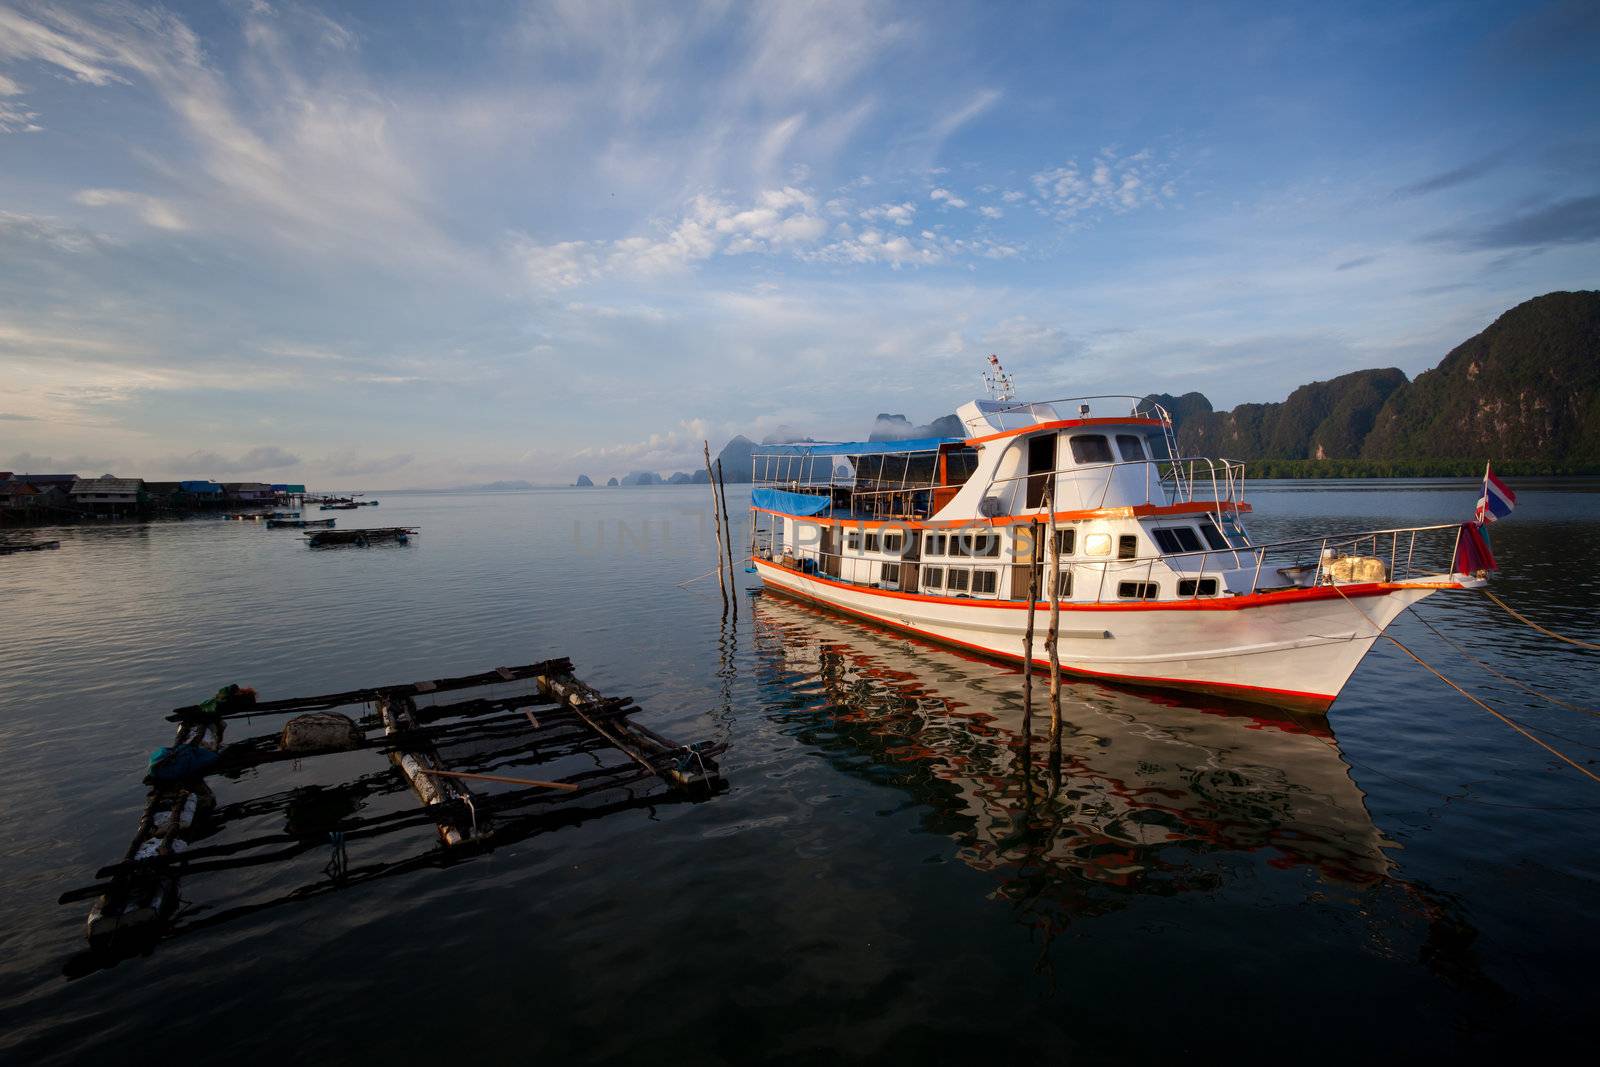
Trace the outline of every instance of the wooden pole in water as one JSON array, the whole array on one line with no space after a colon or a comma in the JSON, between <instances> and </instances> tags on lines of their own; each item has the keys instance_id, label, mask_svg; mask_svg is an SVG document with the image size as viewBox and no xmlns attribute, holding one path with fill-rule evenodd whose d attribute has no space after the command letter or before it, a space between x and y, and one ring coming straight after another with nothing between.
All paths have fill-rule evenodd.
<instances>
[{"instance_id":1,"label":"wooden pole in water","mask_svg":"<svg viewBox=\"0 0 1600 1067\"><path fill-rule=\"evenodd\" d=\"M1060 584L1060 560L1057 551L1057 529L1053 496L1056 476L1053 471L1046 492L1046 498L1050 568L1050 585L1049 592L1051 609L1048 629L1047 646L1049 652L1052 756L1059 754L1061 732L1060 683L1061 676L1058 644L1060 612L1059 602Z\"/></svg>"},{"instance_id":2,"label":"wooden pole in water","mask_svg":"<svg viewBox=\"0 0 1600 1067\"><path fill-rule=\"evenodd\" d=\"M716 461L716 477L721 509L722 530L728 570L729 584L733 593L733 612L736 619L738 614L738 589L731 545L731 524L727 508L723 466L720 456Z\"/></svg>"},{"instance_id":3,"label":"wooden pole in water","mask_svg":"<svg viewBox=\"0 0 1600 1067\"><path fill-rule=\"evenodd\" d=\"M709 453L709 443L703 439L703 450L709 485L713 498L713 517L717 539L716 549L717 571L723 603L724 614L728 610L729 600L724 569L723 552L721 544L722 535L716 480Z\"/></svg>"},{"instance_id":4,"label":"wooden pole in water","mask_svg":"<svg viewBox=\"0 0 1600 1067\"><path fill-rule=\"evenodd\" d=\"M1031 740L1032 720L1032 683L1033 661L1032 651L1035 631L1035 609L1038 593L1038 578L1042 564L1040 552L1039 524L1034 521L1029 524L1031 544L1028 562L1029 574L1027 589L1028 597L1023 656L1023 677L1024 701L1023 730L1026 744Z\"/></svg>"}]
</instances>

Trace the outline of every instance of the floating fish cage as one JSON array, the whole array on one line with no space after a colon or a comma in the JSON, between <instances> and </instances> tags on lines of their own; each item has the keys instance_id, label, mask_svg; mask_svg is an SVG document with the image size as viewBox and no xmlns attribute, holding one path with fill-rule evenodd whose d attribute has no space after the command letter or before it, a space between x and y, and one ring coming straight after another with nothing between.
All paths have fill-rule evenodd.
<instances>
[{"instance_id":1,"label":"floating fish cage","mask_svg":"<svg viewBox=\"0 0 1600 1067\"><path fill-rule=\"evenodd\" d=\"M708 799L727 788L717 761L726 743L678 744L632 719L640 710L630 698L607 698L574 676L570 660L561 658L471 675L261 702L252 691L231 685L203 704L178 708L167 717L177 723L174 742L152 754L147 798L131 842L119 860L97 870L95 883L61 894L60 903L92 900L84 931L96 960L147 950L163 937L390 874L449 863L537 833L629 809ZM312 880L268 901L177 923L180 885L191 900L199 896L190 883L203 875L266 866L287 866L331 851L333 859L311 866ZM280 793L244 798L223 796L259 776L245 773L276 763L366 751L389 764L337 785L301 785ZM431 824L439 842L422 853L351 865L348 846ZM408 788L419 805L370 815L359 814L365 797ZM242 719L274 722L271 732L226 742L229 724ZM281 833L250 833L242 828L280 811L286 817Z\"/></svg>"}]
</instances>

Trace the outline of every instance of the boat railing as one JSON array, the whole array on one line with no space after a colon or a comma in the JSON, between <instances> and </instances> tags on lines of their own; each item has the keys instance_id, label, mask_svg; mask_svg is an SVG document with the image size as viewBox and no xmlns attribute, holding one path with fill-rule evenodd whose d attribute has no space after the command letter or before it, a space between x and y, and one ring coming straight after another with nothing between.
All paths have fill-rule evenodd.
<instances>
[{"instance_id":1,"label":"boat railing","mask_svg":"<svg viewBox=\"0 0 1600 1067\"><path fill-rule=\"evenodd\" d=\"M1030 401L1019 400L1008 404L986 403L980 416L963 421L970 435L980 436L989 431L987 416L1011 414L1027 414L1037 416L1036 408L1051 408L1059 418L1088 417L1093 416L1095 402L1125 401L1126 412L1119 410L1116 414L1136 418L1155 418L1167 423L1171 422L1168 412L1159 404L1146 398L1125 394L1099 394ZM1064 414L1062 405L1078 407L1074 413Z\"/></svg>"},{"instance_id":2,"label":"boat railing","mask_svg":"<svg viewBox=\"0 0 1600 1067\"><path fill-rule=\"evenodd\" d=\"M995 599L1026 599L1013 592L1027 586L1027 569L1049 570L1054 562L1055 588L1075 588L1081 597L1089 581L1095 581L1094 602L1128 601L1120 587L1125 582L1140 583L1138 600L1152 584L1162 591L1157 600L1195 600L1298 588L1379 582L1405 582L1452 574L1461 530L1460 524L1442 524L1304 537L1253 545L1246 543L1195 551L1111 559L1057 558L1047 545L1042 565L1025 557L1032 554L1031 540L1021 560L1017 542L1004 542L1002 555L921 558L914 530L903 540L904 550L883 559L824 549L820 542L782 547L774 543L770 526L751 542L754 557L777 561L786 556L797 565L809 564L827 574L830 560L843 562L894 563L998 569L1007 579ZM975 537L999 536L995 528L976 522L965 529ZM1050 589L1051 583L1040 574L1037 588ZM1162 580L1177 580L1168 592ZM1190 592L1179 593L1186 582ZM953 527L945 533L962 533Z\"/></svg>"},{"instance_id":3,"label":"boat railing","mask_svg":"<svg viewBox=\"0 0 1600 1067\"><path fill-rule=\"evenodd\" d=\"M997 487L1014 489L1016 483L1055 478L1058 492L1053 510L1093 510L1106 507L1156 504L1169 505L1201 502L1211 504L1219 514L1243 502L1245 491L1245 467L1243 463L1213 457L1180 457L1158 460L1142 459L1075 465L991 479L985 496L992 496ZM1143 467L1143 500L1110 499L1113 488L1129 489L1129 483L1116 477L1119 472L1135 467ZM1073 490L1076 499L1068 500L1060 495L1062 490Z\"/></svg>"}]
</instances>

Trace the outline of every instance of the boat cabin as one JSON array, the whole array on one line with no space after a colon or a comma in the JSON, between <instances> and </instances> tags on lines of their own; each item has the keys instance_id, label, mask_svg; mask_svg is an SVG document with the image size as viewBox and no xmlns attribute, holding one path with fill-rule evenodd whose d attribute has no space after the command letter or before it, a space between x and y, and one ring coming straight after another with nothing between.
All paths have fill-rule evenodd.
<instances>
[{"instance_id":1,"label":"boat cabin","mask_svg":"<svg viewBox=\"0 0 1600 1067\"><path fill-rule=\"evenodd\" d=\"M1242 525L1244 476L1242 465L1177 455L1171 419L1161 407L1130 397L1094 397L1044 403L975 400L958 411L967 436L883 442L805 443L761 446L753 456L752 540L757 556L830 581L925 598L1026 600L1032 588L1041 600L1051 598L1044 570L1054 561L1060 600L1090 602L1189 599L1249 592L1258 577L1248 535Z\"/></svg>"}]
</instances>

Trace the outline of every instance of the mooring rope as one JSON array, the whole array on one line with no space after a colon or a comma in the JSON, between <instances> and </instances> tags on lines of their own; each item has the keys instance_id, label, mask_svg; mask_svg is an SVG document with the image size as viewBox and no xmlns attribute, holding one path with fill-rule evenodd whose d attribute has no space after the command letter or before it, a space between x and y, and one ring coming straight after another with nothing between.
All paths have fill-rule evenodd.
<instances>
[{"instance_id":1,"label":"mooring rope","mask_svg":"<svg viewBox=\"0 0 1600 1067\"><path fill-rule=\"evenodd\" d=\"M1600 783L1600 777L1512 720L1469 693L1429 664L1397 639L1385 633L1384 636L1420 665L1453 689L1525 737L1546 750L1596 783Z\"/></svg>"},{"instance_id":2,"label":"mooring rope","mask_svg":"<svg viewBox=\"0 0 1600 1067\"><path fill-rule=\"evenodd\" d=\"M698 581L718 572L719 568L713 568L713 569L701 575L675 584L680 588L692 583Z\"/></svg>"},{"instance_id":3,"label":"mooring rope","mask_svg":"<svg viewBox=\"0 0 1600 1067\"><path fill-rule=\"evenodd\" d=\"M1536 623L1519 613L1486 589L1481 590L1486 597L1510 615L1535 630L1560 641L1588 649L1600 651L1600 644L1569 637L1550 630Z\"/></svg>"},{"instance_id":4,"label":"mooring rope","mask_svg":"<svg viewBox=\"0 0 1600 1067\"><path fill-rule=\"evenodd\" d=\"M1485 670L1529 693L1562 707L1593 717L1600 718L1600 711L1573 704L1547 693L1508 675L1479 659L1441 632L1413 609L1412 615L1437 637L1453 648L1459 653Z\"/></svg>"}]
</instances>

